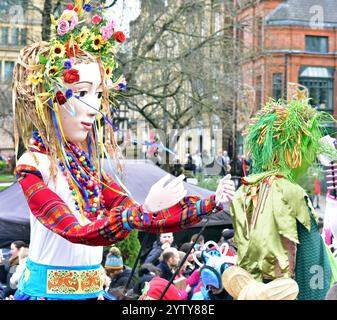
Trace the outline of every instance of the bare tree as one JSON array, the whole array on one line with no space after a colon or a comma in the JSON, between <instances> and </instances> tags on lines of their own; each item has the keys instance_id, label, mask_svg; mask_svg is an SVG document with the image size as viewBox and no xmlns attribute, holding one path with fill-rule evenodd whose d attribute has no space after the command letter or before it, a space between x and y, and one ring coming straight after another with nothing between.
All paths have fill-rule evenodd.
<instances>
[{"instance_id":1,"label":"bare tree","mask_svg":"<svg viewBox=\"0 0 337 320\"><path fill-rule=\"evenodd\" d=\"M128 90L124 98L119 101L126 105L129 109L137 112L154 128L159 128L166 132L170 129L182 129L201 119L210 118L212 114L218 114L224 123L233 123L232 105L233 91L238 90L232 80L236 72L233 62L233 20L229 12L221 5L221 1L211 1L203 0L168 2L168 6L164 6L164 1L153 1L143 0L141 15L131 25L131 47L130 54L122 54L120 58L128 84ZM179 139L172 134L171 141L162 141L171 146ZM230 126L224 125L224 134L228 136ZM218 21L214 21L216 14Z\"/></svg>"}]
</instances>

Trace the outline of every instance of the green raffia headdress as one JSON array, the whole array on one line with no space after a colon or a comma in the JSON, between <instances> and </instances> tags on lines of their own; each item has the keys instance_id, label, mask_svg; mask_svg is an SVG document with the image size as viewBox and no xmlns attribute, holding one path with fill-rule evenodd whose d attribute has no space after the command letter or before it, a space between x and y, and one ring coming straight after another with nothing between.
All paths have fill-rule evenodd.
<instances>
[{"instance_id":1,"label":"green raffia headdress","mask_svg":"<svg viewBox=\"0 0 337 320\"><path fill-rule=\"evenodd\" d=\"M285 173L290 179L294 170L301 167L303 163L312 164L315 160L317 155L321 153L326 146L322 147L319 141L325 134L325 130L324 123L331 122L336 122L332 116L324 112L320 112L310 106L306 100L292 100L288 102L271 100L252 118L247 128L243 134L246 138L245 144L247 152L253 161L253 173L259 173L274 170Z\"/></svg>"},{"instance_id":2,"label":"green raffia headdress","mask_svg":"<svg viewBox=\"0 0 337 320\"><path fill-rule=\"evenodd\" d=\"M57 173L58 159L65 163L68 169L69 165L65 150L66 141L60 120L59 107L71 99L80 99L79 95L76 98L71 89L64 85L80 81L79 73L76 67L76 63L98 63L103 87L100 112L86 143L79 146L88 151L92 155L92 159L102 178L104 158L114 157L117 161L117 166L120 172L122 171L121 152L115 140L110 103L113 103L112 98L121 90L125 91L126 85L123 75L116 75L118 66L116 60L116 53L119 45L125 41L124 32L115 30L116 22L104 16L104 5L100 4L94 5L92 1L85 1L75 0L74 5L68 4L58 20L51 16L53 36L49 42L39 42L24 47L21 51L13 73L13 104L15 120L14 133L15 137L16 155L18 151L19 131L27 150L31 148L29 141L34 130L37 130L49 155L51 162L51 175L55 180ZM101 124L102 117L106 123L104 129ZM109 81L112 82L112 90L109 91ZM77 181L72 181L75 185ZM75 191L79 192L77 187Z\"/></svg>"}]
</instances>

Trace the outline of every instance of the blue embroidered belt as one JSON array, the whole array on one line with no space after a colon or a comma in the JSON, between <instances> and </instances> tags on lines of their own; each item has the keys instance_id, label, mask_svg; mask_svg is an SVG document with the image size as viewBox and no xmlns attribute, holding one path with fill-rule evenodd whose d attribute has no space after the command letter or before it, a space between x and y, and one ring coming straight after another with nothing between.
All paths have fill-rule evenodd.
<instances>
[{"instance_id":1,"label":"blue embroidered belt","mask_svg":"<svg viewBox=\"0 0 337 320\"><path fill-rule=\"evenodd\" d=\"M28 259L26 263L26 268L18 284L18 290L28 295L32 296L56 299L86 299L98 297L103 291L104 272L101 265L81 266L63 267L65 266L52 266L39 264Z\"/></svg>"}]
</instances>

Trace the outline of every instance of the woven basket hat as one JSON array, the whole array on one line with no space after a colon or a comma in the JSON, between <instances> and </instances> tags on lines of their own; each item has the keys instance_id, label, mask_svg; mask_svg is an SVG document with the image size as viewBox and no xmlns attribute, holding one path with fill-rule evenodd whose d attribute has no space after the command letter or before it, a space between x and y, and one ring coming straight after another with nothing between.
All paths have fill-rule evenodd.
<instances>
[{"instance_id":1,"label":"woven basket hat","mask_svg":"<svg viewBox=\"0 0 337 320\"><path fill-rule=\"evenodd\" d=\"M294 280L290 278L278 278L266 284L264 284L265 289L264 290L265 295L267 296L268 300L295 300L299 292L299 288L297 282Z\"/></svg>"},{"instance_id":2,"label":"woven basket hat","mask_svg":"<svg viewBox=\"0 0 337 320\"><path fill-rule=\"evenodd\" d=\"M230 295L235 299L237 299L242 289L250 283L255 281L253 277L245 270L237 266L231 266L224 271L222 275L222 280L223 286Z\"/></svg>"}]
</instances>

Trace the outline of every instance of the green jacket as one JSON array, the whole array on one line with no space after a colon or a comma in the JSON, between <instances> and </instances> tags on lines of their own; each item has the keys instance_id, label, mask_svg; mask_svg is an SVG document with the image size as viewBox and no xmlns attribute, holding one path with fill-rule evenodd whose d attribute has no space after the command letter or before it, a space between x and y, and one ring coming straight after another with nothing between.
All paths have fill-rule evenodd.
<instances>
[{"instance_id":1,"label":"green jacket","mask_svg":"<svg viewBox=\"0 0 337 320\"><path fill-rule=\"evenodd\" d=\"M238 249L238 265L248 271L258 280L262 280L262 278L275 278L281 276L292 276L292 271L289 267L289 259L288 250L284 244L284 237L295 244L299 244L299 238L297 228L297 220L310 232L310 216L308 210L308 206L314 211L311 203L304 189L288 180L281 174L274 171L256 174L244 178L244 184L237 190L231 206L231 212L235 233L235 242Z\"/></svg>"}]
</instances>

